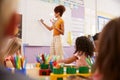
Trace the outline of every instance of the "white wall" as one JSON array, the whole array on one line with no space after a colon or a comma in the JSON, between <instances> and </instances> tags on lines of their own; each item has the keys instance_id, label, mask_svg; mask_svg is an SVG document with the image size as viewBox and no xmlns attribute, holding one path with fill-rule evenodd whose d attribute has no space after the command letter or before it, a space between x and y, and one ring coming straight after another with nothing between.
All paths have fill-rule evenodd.
<instances>
[{"instance_id":1,"label":"white wall","mask_svg":"<svg viewBox=\"0 0 120 80\"><path fill-rule=\"evenodd\" d=\"M97 25L98 27L97 21L98 23L97 18L97 16L103 16L107 18L113 18L119 16L120 16L120 0L84 0L85 4L85 34L89 35L88 34L94 35L98 30L98 28Z\"/></svg>"},{"instance_id":2,"label":"white wall","mask_svg":"<svg viewBox=\"0 0 120 80\"><path fill-rule=\"evenodd\" d=\"M84 0L85 4L85 7L88 8L95 10L96 9L95 6L96 6L95 1L97 0Z\"/></svg>"},{"instance_id":3,"label":"white wall","mask_svg":"<svg viewBox=\"0 0 120 80\"><path fill-rule=\"evenodd\" d=\"M120 16L120 0L97 0L97 11L102 12L115 16Z\"/></svg>"},{"instance_id":4,"label":"white wall","mask_svg":"<svg viewBox=\"0 0 120 80\"><path fill-rule=\"evenodd\" d=\"M47 30L45 30L47 29L43 27L43 25L39 24L41 23L37 21L42 18L48 23L46 24L50 24L50 19L51 19L54 17L50 14L53 13L53 9L55 5L56 7L56 4L52 4L48 3L38 0L20 0L20 2L18 12L22 14L23 16L23 26L22 24L23 28L22 30L23 32L23 43L26 43L31 45L46 46L50 45L51 40L50 42L49 40L53 39L51 38L52 34L52 33ZM66 6L66 11L63 16L63 18L66 24L64 25L66 26L70 26L71 20L71 16L70 18L71 14L71 9L67 7ZM66 41L68 32L70 28L69 27L65 27L65 34L62 39L64 45L67 45Z\"/></svg>"},{"instance_id":5,"label":"white wall","mask_svg":"<svg viewBox=\"0 0 120 80\"><path fill-rule=\"evenodd\" d=\"M19 0L18 11L18 13L22 14L22 41L25 42L26 40L26 15L25 17L26 11L26 4L27 4L26 0Z\"/></svg>"},{"instance_id":6,"label":"white wall","mask_svg":"<svg viewBox=\"0 0 120 80\"><path fill-rule=\"evenodd\" d=\"M97 29L96 25L98 25L96 23L98 22L96 21L97 19L96 15L97 16L96 10L97 12L96 7L96 0L84 0L85 6L85 34L87 35L91 34L89 35L94 35L96 33Z\"/></svg>"},{"instance_id":7,"label":"white wall","mask_svg":"<svg viewBox=\"0 0 120 80\"><path fill-rule=\"evenodd\" d=\"M114 17L119 16L120 16L120 0L84 0L85 4L85 17L86 15L85 20L85 24L86 22L85 27L85 34L92 34L92 35L96 33L97 29L97 15L103 16L107 17L107 15L101 14L96 14L100 12L102 13L106 13L106 14L114 16ZM22 33L23 37L23 41L26 41L26 34L25 36L26 31L26 27L25 22L26 16L24 15L26 12L26 1L28 0L20 0L19 10L18 10L22 15L23 13L23 35Z\"/></svg>"}]
</instances>

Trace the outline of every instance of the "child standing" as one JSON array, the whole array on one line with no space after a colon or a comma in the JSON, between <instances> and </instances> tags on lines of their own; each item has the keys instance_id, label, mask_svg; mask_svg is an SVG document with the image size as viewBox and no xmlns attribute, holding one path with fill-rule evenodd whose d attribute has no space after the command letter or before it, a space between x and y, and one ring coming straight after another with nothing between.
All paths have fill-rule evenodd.
<instances>
[{"instance_id":1,"label":"child standing","mask_svg":"<svg viewBox=\"0 0 120 80\"><path fill-rule=\"evenodd\" d=\"M63 53L62 44L61 39L61 35L64 35L64 20L61 18L63 14L65 11L65 7L62 5L58 5L60 6L56 6L54 9L55 17L56 18L58 19L56 21L52 21L51 19L52 25L52 27L50 27L44 23L45 22L41 19L40 21L47 29L51 31L52 29L53 31L53 39L51 45L50 51L50 55L56 55L60 57L60 59L62 59Z\"/></svg>"},{"instance_id":2,"label":"child standing","mask_svg":"<svg viewBox=\"0 0 120 80\"><path fill-rule=\"evenodd\" d=\"M73 62L76 61L76 65L77 67L84 66L88 66L87 61L86 63L86 59L88 56L92 57L93 55L94 47L92 43L87 37L83 36L82 36L80 37L79 37L76 39L75 46L76 49L73 56L67 59L63 60L59 60L58 62L68 64Z\"/></svg>"}]
</instances>

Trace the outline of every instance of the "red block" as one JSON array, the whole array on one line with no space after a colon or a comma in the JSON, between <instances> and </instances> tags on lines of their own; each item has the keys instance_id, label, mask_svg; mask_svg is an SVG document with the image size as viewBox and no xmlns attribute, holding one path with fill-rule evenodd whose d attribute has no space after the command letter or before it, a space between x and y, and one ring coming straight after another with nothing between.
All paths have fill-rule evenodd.
<instances>
[{"instance_id":1,"label":"red block","mask_svg":"<svg viewBox=\"0 0 120 80\"><path fill-rule=\"evenodd\" d=\"M39 75L50 75L51 71L50 69L40 69L39 71Z\"/></svg>"}]
</instances>

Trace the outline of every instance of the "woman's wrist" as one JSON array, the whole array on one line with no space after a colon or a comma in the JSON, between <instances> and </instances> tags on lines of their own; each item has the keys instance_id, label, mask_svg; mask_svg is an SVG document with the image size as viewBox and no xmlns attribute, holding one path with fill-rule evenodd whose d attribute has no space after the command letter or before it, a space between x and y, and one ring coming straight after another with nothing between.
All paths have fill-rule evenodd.
<instances>
[{"instance_id":1,"label":"woman's wrist","mask_svg":"<svg viewBox=\"0 0 120 80\"><path fill-rule=\"evenodd\" d=\"M44 22L40 22L44 25L46 24Z\"/></svg>"}]
</instances>

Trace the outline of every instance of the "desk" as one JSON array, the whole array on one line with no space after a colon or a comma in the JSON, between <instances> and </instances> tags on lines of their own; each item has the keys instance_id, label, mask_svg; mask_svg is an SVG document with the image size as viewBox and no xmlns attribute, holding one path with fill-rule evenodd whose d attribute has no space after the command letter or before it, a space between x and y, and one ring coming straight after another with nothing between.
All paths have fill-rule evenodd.
<instances>
[{"instance_id":1,"label":"desk","mask_svg":"<svg viewBox=\"0 0 120 80\"><path fill-rule=\"evenodd\" d=\"M65 76L66 77L67 77L71 75L78 75L82 76L87 77L91 76L91 74L78 74L80 73L74 74L58 74L60 75L51 73L51 75L49 76L39 76L39 68L34 68L32 69L27 69L27 70L26 74L30 77L36 80L56 80L57 77L60 76L58 77L63 77L64 79L62 80L66 80Z\"/></svg>"},{"instance_id":2,"label":"desk","mask_svg":"<svg viewBox=\"0 0 120 80\"><path fill-rule=\"evenodd\" d=\"M89 77L92 75L90 74L78 74L80 73L72 74L64 74L66 73L62 74L55 74L51 73L50 78L50 80L57 80L57 78L62 78L66 80L67 77L74 75L76 76L76 75L80 76Z\"/></svg>"},{"instance_id":3,"label":"desk","mask_svg":"<svg viewBox=\"0 0 120 80\"><path fill-rule=\"evenodd\" d=\"M26 74L31 78L35 79L36 80L50 80L50 77L48 76L39 76L39 68L34 68L30 69L27 69L27 70Z\"/></svg>"}]
</instances>

